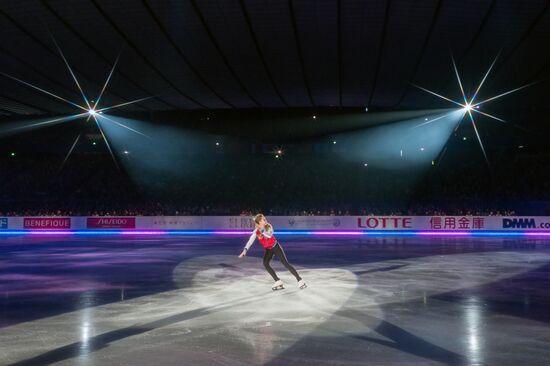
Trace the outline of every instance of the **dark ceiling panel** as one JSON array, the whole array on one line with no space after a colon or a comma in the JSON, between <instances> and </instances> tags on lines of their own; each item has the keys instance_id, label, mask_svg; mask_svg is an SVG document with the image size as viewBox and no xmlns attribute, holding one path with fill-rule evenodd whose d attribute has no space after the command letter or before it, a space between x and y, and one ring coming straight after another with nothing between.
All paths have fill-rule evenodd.
<instances>
[{"instance_id":1,"label":"dark ceiling panel","mask_svg":"<svg viewBox=\"0 0 550 366\"><path fill-rule=\"evenodd\" d=\"M223 0L218 1L197 1L198 7L209 25L213 35L220 45L223 52L236 72L253 95L259 102L262 107L284 107L285 103L281 100L276 91L277 86L272 84L261 60L261 56L258 52L241 6L238 0Z\"/></svg>"},{"instance_id":2,"label":"dark ceiling panel","mask_svg":"<svg viewBox=\"0 0 550 366\"><path fill-rule=\"evenodd\" d=\"M164 28L170 41L189 61L197 71L201 75L206 79L207 84L215 90L232 106L238 108L248 108L257 106L246 89L241 86L236 75L231 76L231 67L224 60L224 55L217 49L215 44L210 37L207 29L201 20L201 16L190 1L175 1L146 1L147 5Z\"/></svg>"},{"instance_id":3,"label":"dark ceiling panel","mask_svg":"<svg viewBox=\"0 0 550 366\"><path fill-rule=\"evenodd\" d=\"M386 1L367 1L363 2L353 1L342 1L342 34L342 105L347 107L366 106L370 97L371 88L374 81L377 60L379 56L378 52L384 26Z\"/></svg>"},{"instance_id":4,"label":"dark ceiling panel","mask_svg":"<svg viewBox=\"0 0 550 366\"><path fill-rule=\"evenodd\" d=\"M313 0L294 1L295 16L297 28L302 44L307 75L310 85L312 94L316 105L331 106L339 106L340 100L340 92L338 62L338 2L330 0L317 1Z\"/></svg>"},{"instance_id":5,"label":"dark ceiling panel","mask_svg":"<svg viewBox=\"0 0 550 366\"><path fill-rule=\"evenodd\" d=\"M272 73L274 81L289 106L294 107L301 107L311 105L302 71L293 28L288 1L272 0L265 0L261 1L245 1L253 28L256 34L268 66Z\"/></svg>"},{"instance_id":6,"label":"dark ceiling panel","mask_svg":"<svg viewBox=\"0 0 550 366\"><path fill-rule=\"evenodd\" d=\"M36 115L45 114L45 111L17 101L12 98L7 98L0 95L0 111L2 111L2 114L7 115L15 114L22 115Z\"/></svg>"},{"instance_id":7,"label":"dark ceiling panel","mask_svg":"<svg viewBox=\"0 0 550 366\"><path fill-rule=\"evenodd\" d=\"M411 86L417 84L455 98L460 96L450 57L454 55L467 92L472 93L496 55L501 54L479 98L550 77L550 2L546 0L241 0L2 0L0 4L0 71L80 103L82 99L52 39L53 35L66 56L87 95L97 96L120 51L120 61L101 104L106 106L146 97L155 97L135 104L123 106L119 111L139 113L211 109L353 107L417 109L446 107L450 104ZM0 75L1 114L68 114L76 112L75 107ZM489 106L495 109L549 109L550 101L547 83L543 82Z\"/></svg>"},{"instance_id":8,"label":"dark ceiling panel","mask_svg":"<svg viewBox=\"0 0 550 366\"><path fill-rule=\"evenodd\" d=\"M117 25L127 44L135 50L155 70L157 75L165 81L176 91L203 106L209 108L226 108L231 107L217 96L214 91L197 76L177 51L166 38L159 27L141 2L133 2L130 6L124 3L107 0L93 0L97 2L105 17Z\"/></svg>"},{"instance_id":9,"label":"dark ceiling panel","mask_svg":"<svg viewBox=\"0 0 550 366\"><path fill-rule=\"evenodd\" d=\"M381 107L394 107L399 100L401 95L408 86L410 77L414 70L414 66L421 54L422 46L425 39L429 34L430 25L437 6L438 0L420 2L412 0L395 0L391 2L389 21L381 61L380 71L372 99L372 104Z\"/></svg>"},{"instance_id":10,"label":"dark ceiling panel","mask_svg":"<svg viewBox=\"0 0 550 366\"><path fill-rule=\"evenodd\" d=\"M535 0L529 1L513 0L508 1L497 1L494 8L493 13L477 42L465 58L461 70L465 76L465 90L474 90L488 68L493 59L500 53L500 58L496 66L498 68L511 57L511 53L517 51L516 47L522 39L522 35L526 32L546 4L547 0ZM495 86L514 87L511 82L512 78L497 73L488 78L480 94L480 98L491 95L499 89ZM525 67L526 75L519 78L528 79L529 70ZM530 60L525 59L526 64L530 64ZM548 58L548 51L546 51L546 58Z\"/></svg>"},{"instance_id":11,"label":"dark ceiling panel","mask_svg":"<svg viewBox=\"0 0 550 366\"><path fill-rule=\"evenodd\" d=\"M503 98L504 104L511 104L523 106L527 109L533 110L542 109L548 106L550 85L550 63L547 57L544 57L544 53L541 54L541 45L550 45L550 1L542 10L539 17L534 20L531 27L522 42L518 44L517 48L510 56L507 62L496 70L494 76L495 81L493 85L497 92L502 92L512 88L516 88L534 82L535 84L517 93L512 96Z\"/></svg>"}]
</instances>

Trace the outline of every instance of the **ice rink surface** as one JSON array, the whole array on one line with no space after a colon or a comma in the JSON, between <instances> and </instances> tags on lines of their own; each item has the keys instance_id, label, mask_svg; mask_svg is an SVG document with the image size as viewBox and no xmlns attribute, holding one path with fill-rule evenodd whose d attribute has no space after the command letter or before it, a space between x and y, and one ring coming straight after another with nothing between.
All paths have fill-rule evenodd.
<instances>
[{"instance_id":1,"label":"ice rink surface","mask_svg":"<svg viewBox=\"0 0 550 366\"><path fill-rule=\"evenodd\" d=\"M549 365L550 357L550 239L491 237L279 237L288 258L308 284L308 288L300 291L294 278L275 259L272 264L285 284L285 290L271 291L272 281L262 265L263 248L256 242L245 259L236 258L248 238L230 236L71 236L55 237L5 236L0 238L0 365L419 365Z\"/></svg>"}]
</instances>

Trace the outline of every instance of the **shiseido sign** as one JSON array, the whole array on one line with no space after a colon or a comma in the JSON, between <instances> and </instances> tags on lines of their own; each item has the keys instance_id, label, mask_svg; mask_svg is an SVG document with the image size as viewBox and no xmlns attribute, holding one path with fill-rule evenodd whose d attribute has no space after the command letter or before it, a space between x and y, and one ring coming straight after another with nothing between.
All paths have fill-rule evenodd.
<instances>
[{"instance_id":1,"label":"shiseido sign","mask_svg":"<svg viewBox=\"0 0 550 366\"><path fill-rule=\"evenodd\" d=\"M107 229L111 228L134 229L136 226L136 222L135 217L88 217L87 220L87 228L96 229L101 229L99 228Z\"/></svg>"}]
</instances>

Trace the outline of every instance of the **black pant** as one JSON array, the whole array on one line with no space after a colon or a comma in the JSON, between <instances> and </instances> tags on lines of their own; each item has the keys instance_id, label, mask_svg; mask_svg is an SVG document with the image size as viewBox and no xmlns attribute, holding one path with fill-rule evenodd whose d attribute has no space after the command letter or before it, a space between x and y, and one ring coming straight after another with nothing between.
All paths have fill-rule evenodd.
<instances>
[{"instance_id":1,"label":"black pant","mask_svg":"<svg viewBox=\"0 0 550 366\"><path fill-rule=\"evenodd\" d=\"M297 281L301 281L301 278L295 269L288 261L281 245L277 242L272 249L266 249L263 259L263 263L266 269L275 281L278 281L279 279L276 274L272 267L270 266L270 262L275 254L278 257L281 263L296 277Z\"/></svg>"}]
</instances>

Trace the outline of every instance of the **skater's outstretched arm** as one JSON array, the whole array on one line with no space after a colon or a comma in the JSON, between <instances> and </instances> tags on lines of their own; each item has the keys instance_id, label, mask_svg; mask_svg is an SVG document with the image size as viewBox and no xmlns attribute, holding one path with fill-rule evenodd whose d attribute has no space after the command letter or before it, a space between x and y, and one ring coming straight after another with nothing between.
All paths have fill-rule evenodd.
<instances>
[{"instance_id":1,"label":"skater's outstretched arm","mask_svg":"<svg viewBox=\"0 0 550 366\"><path fill-rule=\"evenodd\" d=\"M256 238L256 230L254 230L251 235L245 247L239 256L239 258L240 258L244 257L251 246L254 242Z\"/></svg>"}]
</instances>

